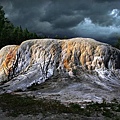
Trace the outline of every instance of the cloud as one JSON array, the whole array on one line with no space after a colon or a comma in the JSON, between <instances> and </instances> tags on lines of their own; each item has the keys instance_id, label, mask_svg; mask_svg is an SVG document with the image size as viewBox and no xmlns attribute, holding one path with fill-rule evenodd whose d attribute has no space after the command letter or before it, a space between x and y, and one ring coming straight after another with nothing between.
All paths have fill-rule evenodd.
<instances>
[{"instance_id":1,"label":"cloud","mask_svg":"<svg viewBox=\"0 0 120 120\"><path fill-rule=\"evenodd\" d=\"M78 37L81 33L81 36L86 37L91 37L97 39L101 41L106 42L107 39L107 42L112 43L114 42L114 39L112 40L109 38L118 38L119 36L120 30L120 26L110 25L112 26L101 26L98 24L94 24L90 18L85 18L84 21L80 22L76 27L72 28L72 29ZM111 41L108 41L109 40Z\"/></svg>"},{"instance_id":2,"label":"cloud","mask_svg":"<svg viewBox=\"0 0 120 120\"><path fill-rule=\"evenodd\" d=\"M118 15L120 11L117 9L113 9L110 13L109 15L113 17L114 18L118 17Z\"/></svg>"},{"instance_id":3,"label":"cloud","mask_svg":"<svg viewBox=\"0 0 120 120\"><path fill-rule=\"evenodd\" d=\"M70 0L68 1L62 0L15 0L1 0L1 3L4 7L5 12L7 17L17 26L21 25L24 29L25 28L27 27L30 31L35 32L39 34L42 33L42 34L55 36L56 34L59 35L63 36L68 35L66 36L72 37L77 36L92 37L96 39L103 40L109 42L109 40L113 39L113 37L117 39L115 34L120 34L120 11L119 0L90 0L86 2L85 0Z\"/></svg>"}]
</instances>

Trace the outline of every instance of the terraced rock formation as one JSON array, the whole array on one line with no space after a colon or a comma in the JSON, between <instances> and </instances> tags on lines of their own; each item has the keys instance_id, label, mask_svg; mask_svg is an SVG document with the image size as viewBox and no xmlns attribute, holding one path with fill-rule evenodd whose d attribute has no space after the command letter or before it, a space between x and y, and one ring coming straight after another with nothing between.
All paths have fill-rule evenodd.
<instances>
[{"instance_id":1,"label":"terraced rock formation","mask_svg":"<svg viewBox=\"0 0 120 120\"><path fill-rule=\"evenodd\" d=\"M91 84L95 83L105 89L109 90L116 90L119 88L120 84L120 50L117 49L107 44L99 42L89 38L73 38L71 39L60 40L56 39L40 39L28 40L24 42L20 45L19 46L15 45L11 45L3 47L0 51L0 78L1 88L4 89L4 92L11 92L15 91L19 89L25 90L33 84L39 84L50 78L52 76L56 76L61 74L65 78L69 77L74 78L76 77L81 79L81 77L84 84L84 80L88 80L88 84L91 80Z\"/></svg>"}]
</instances>

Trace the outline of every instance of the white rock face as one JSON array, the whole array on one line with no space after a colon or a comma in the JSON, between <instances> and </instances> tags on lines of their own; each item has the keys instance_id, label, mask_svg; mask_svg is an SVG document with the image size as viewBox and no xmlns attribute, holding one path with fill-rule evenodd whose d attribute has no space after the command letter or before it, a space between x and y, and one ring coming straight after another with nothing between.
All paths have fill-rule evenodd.
<instances>
[{"instance_id":1,"label":"white rock face","mask_svg":"<svg viewBox=\"0 0 120 120\"><path fill-rule=\"evenodd\" d=\"M47 79L59 73L60 74L67 75L73 77L77 76L81 76L81 74L77 75L76 74L78 70L79 72L79 67L82 67L82 69L90 72L91 71L98 73L98 77L95 81L97 84L102 85L106 88L113 89L108 87L112 84L119 86L120 84L120 50L114 48L107 44L95 41L95 40L88 38L74 38L72 39L63 40L51 39L40 39L28 40L24 42L19 46L7 46L1 49L0 52L0 83L5 82L3 86L2 87L4 86L5 92L11 92L20 89L24 90L28 87L32 85L33 83L37 83L39 84L43 82ZM98 79L102 80L102 82L98 80ZM105 84L104 81L108 81Z\"/></svg>"}]
</instances>

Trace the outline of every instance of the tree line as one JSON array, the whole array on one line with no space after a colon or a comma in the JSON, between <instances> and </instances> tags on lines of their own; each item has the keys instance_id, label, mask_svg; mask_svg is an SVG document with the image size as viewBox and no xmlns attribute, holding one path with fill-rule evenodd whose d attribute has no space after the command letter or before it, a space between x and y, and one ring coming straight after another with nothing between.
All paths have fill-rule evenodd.
<instances>
[{"instance_id":1,"label":"tree line","mask_svg":"<svg viewBox=\"0 0 120 120\"><path fill-rule=\"evenodd\" d=\"M35 39L40 38L36 33L32 33L27 30L27 27L26 29L22 29L22 28L21 26L17 27L16 27L5 17L5 13L2 6L0 6L0 48L6 45L15 44L19 44L25 40L29 39L33 39L33 38Z\"/></svg>"},{"instance_id":2,"label":"tree line","mask_svg":"<svg viewBox=\"0 0 120 120\"><path fill-rule=\"evenodd\" d=\"M120 37L115 45L116 48L120 49Z\"/></svg>"}]
</instances>

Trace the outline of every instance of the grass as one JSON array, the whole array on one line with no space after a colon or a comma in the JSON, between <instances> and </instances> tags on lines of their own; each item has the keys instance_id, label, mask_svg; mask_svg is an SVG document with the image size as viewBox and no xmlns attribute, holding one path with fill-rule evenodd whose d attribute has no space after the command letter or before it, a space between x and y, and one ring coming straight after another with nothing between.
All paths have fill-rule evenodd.
<instances>
[{"instance_id":1,"label":"grass","mask_svg":"<svg viewBox=\"0 0 120 120\"><path fill-rule=\"evenodd\" d=\"M7 110L7 114L11 116L17 116L21 114L25 115L30 114L35 115L41 113L45 115L47 112L50 113L57 113L68 112L68 107L67 107L59 102L59 101L52 100L48 100L44 99L36 100L31 97L22 97L19 95L3 94L1 95L0 96L0 106L1 108L5 113Z\"/></svg>"},{"instance_id":2,"label":"grass","mask_svg":"<svg viewBox=\"0 0 120 120\"><path fill-rule=\"evenodd\" d=\"M89 117L96 116L104 116L108 118L112 118L114 120L119 120L120 114L117 113L120 113L120 103L115 100L111 101L111 103L106 103L104 100L103 103L95 103L91 102L90 104L86 105L86 107L84 108L80 107L82 106L75 103L71 103L67 106L66 106L58 101L54 100L43 99L35 100L34 98L30 97L23 97L19 95L6 94L2 94L1 96L0 94L0 106L3 111L7 113L8 116L13 116L15 117L21 114L26 115L30 114L32 115L36 115L40 113L42 113L44 116L49 114L53 114L68 113L77 114Z\"/></svg>"}]
</instances>

